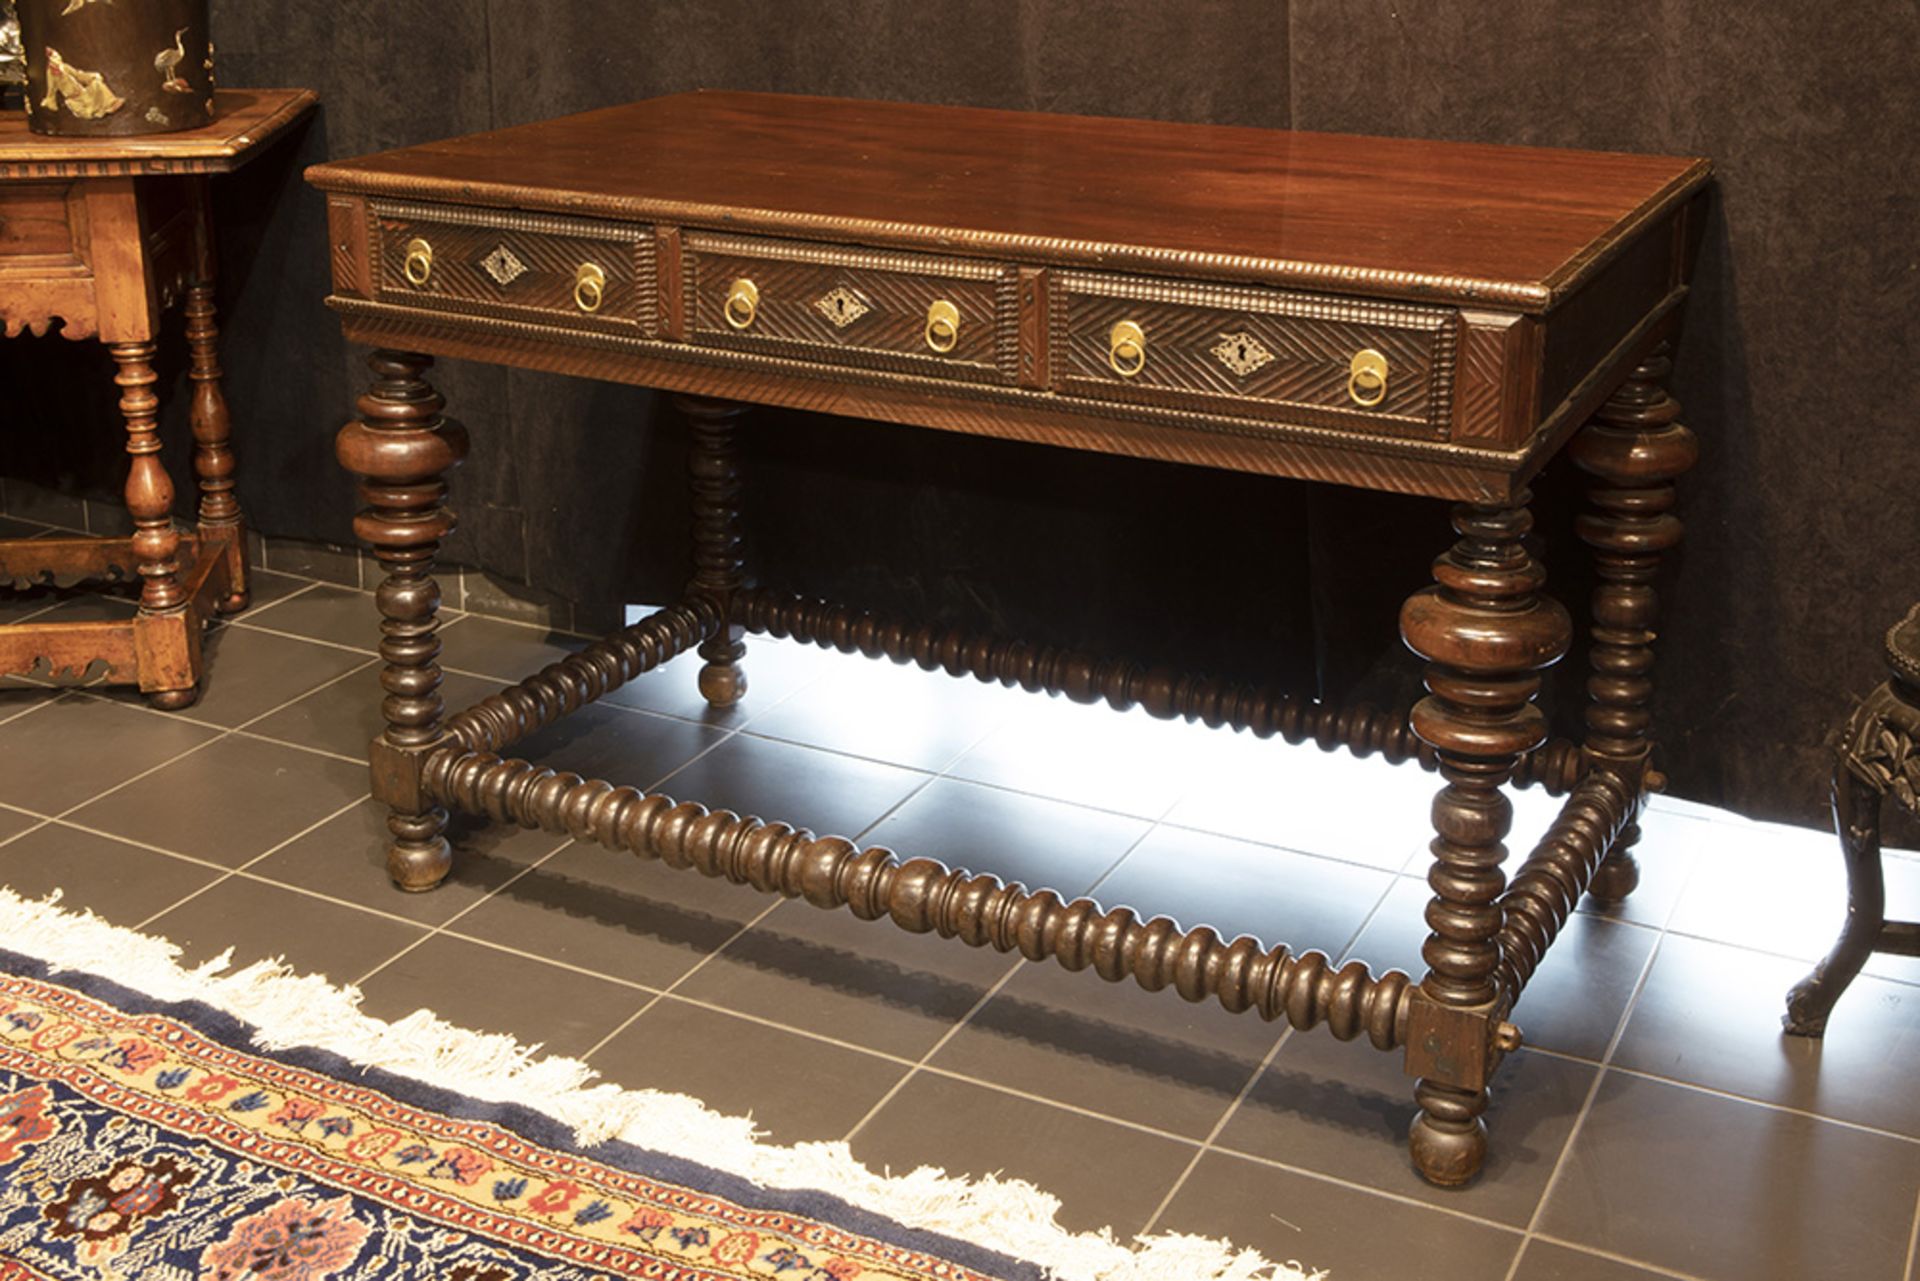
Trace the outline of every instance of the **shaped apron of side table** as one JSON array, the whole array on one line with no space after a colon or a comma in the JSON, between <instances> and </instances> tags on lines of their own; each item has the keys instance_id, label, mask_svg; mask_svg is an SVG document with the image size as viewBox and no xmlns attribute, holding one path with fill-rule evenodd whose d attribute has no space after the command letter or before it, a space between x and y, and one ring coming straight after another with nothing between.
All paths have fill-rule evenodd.
<instances>
[{"instance_id":1,"label":"shaped apron of side table","mask_svg":"<svg viewBox=\"0 0 1920 1281\"><path fill-rule=\"evenodd\" d=\"M365 480L357 527L388 572L379 591L387 730L371 745L374 792L390 809L389 872L404 889L430 889L448 873L447 808L554 831L854 914L1060 964L1401 1051L1416 1083L1412 1159L1430 1181L1461 1184L1482 1167L1488 1080L1520 1038L1507 1016L1583 893L1619 900L1635 886L1636 816L1661 777L1649 766L1654 575L1682 530L1669 508L1697 447L1663 386L1702 218L1705 161L703 91L315 167L308 178L328 193L335 309L350 340L372 346L373 384L337 440L340 460ZM717 705L742 697L745 632L766 633L1092 701L1420 763L1439 772L1424 978L1349 962L1055 894L506 757L516 741L688 649L702 655L701 690ZM1409 710L1378 712L1006 639L945 631L750 585L741 554L736 426L750 403L795 407L894 423L1457 500L1454 543L1401 613L1404 640L1428 662L1428 697ZM516 366L669 389L691 419L695 565L685 600L451 717L440 703L433 556L452 524L444 474L464 457L468 438L425 377L434 356ZM1534 696L1572 632L1526 544L1530 477L1564 449L1592 481L1579 532L1596 559L1585 739L1553 742ZM1562 813L1510 879L1503 873L1511 781L1567 794Z\"/></svg>"}]
</instances>

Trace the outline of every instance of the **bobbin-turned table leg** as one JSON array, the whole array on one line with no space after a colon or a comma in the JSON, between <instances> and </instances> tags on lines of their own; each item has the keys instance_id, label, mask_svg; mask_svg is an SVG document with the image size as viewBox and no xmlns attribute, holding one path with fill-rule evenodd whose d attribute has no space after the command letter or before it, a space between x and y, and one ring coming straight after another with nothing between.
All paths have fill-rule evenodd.
<instances>
[{"instance_id":1,"label":"bobbin-turned table leg","mask_svg":"<svg viewBox=\"0 0 1920 1281\"><path fill-rule=\"evenodd\" d=\"M1675 480L1696 462L1699 448L1692 432L1678 421L1680 407L1661 386L1673 367L1664 344L1643 360L1574 438L1568 450L1576 465L1596 478L1588 496L1592 509L1578 518L1576 529L1593 551L1598 584L1592 596L1591 670L1583 752L1591 766L1611 769L1646 790L1660 790L1665 781L1651 768L1651 695L1657 597L1654 586L1662 553L1678 545L1684 529L1672 512ZM1627 825L1590 883L1589 893L1600 902L1621 902L1638 885L1639 869L1631 850L1641 835L1637 822Z\"/></svg>"},{"instance_id":2,"label":"bobbin-turned table leg","mask_svg":"<svg viewBox=\"0 0 1920 1281\"><path fill-rule=\"evenodd\" d=\"M445 400L422 376L433 362L429 356L379 349L368 358L376 380L357 404L359 418L342 427L335 441L340 463L363 478L361 492L368 505L354 519L355 532L372 547L387 575L375 593L381 615L385 730L370 746L373 795L389 808L388 827L394 839L387 853L388 874L400 888L419 892L438 886L451 868L451 852L444 835L447 811L432 802L420 784L424 759L444 738L437 612L441 595L431 572L440 541L454 528L455 516L443 503L448 490L442 474L462 462L469 444L465 427L443 415Z\"/></svg>"},{"instance_id":3,"label":"bobbin-turned table leg","mask_svg":"<svg viewBox=\"0 0 1920 1281\"><path fill-rule=\"evenodd\" d=\"M1403 640L1428 662L1425 682L1430 693L1411 713L1414 731L1436 750L1445 784L1434 800L1429 936L1422 950L1427 969L1408 1045L1419 1109L1410 1131L1411 1158L1423 1177L1441 1186L1466 1183L1481 1169L1486 1153L1486 1082L1495 1061L1485 1039L1464 1054L1445 1044L1450 1032L1498 1027L1506 1000L1497 981L1506 835L1511 825L1512 805L1502 792L1519 756L1546 741L1547 722L1532 700L1541 685L1540 672L1565 654L1572 628L1564 607L1540 593L1546 572L1521 543L1532 524L1524 489L1510 506L1458 505L1451 518L1460 540L1432 566L1436 584L1411 596L1400 614Z\"/></svg>"},{"instance_id":4,"label":"bobbin-turned table leg","mask_svg":"<svg viewBox=\"0 0 1920 1281\"><path fill-rule=\"evenodd\" d=\"M732 595L745 585L740 506L742 485L738 463L737 425L748 409L742 404L680 394L673 401L690 422L689 474L694 522L693 539L694 571L688 587L690 594L706 595L718 604L722 619L727 618ZM705 663L698 676L700 692L711 706L722 709L736 704L747 691L747 678L740 664L745 651L742 626L726 621L698 650Z\"/></svg>"}]
</instances>

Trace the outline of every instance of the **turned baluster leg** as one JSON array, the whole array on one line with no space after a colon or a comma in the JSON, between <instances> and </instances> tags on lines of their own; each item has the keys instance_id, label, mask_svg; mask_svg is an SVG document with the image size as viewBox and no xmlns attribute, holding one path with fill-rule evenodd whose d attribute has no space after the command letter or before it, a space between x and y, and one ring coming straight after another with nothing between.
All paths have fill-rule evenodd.
<instances>
[{"instance_id":1,"label":"turned baluster leg","mask_svg":"<svg viewBox=\"0 0 1920 1281\"><path fill-rule=\"evenodd\" d=\"M451 868L451 853L444 834L448 815L423 792L420 774L427 754L442 741L438 624L439 589L430 572L441 540L454 528L454 514L443 505L448 490L442 475L465 458L468 442L464 426L443 416L444 398L423 379L431 357L381 349L368 358L376 380L357 404L360 417L340 430L335 444L341 465L364 478L360 492L368 505L354 519L355 532L371 545L386 574L375 596L381 615L385 730L369 748L374 797L387 805L393 842L386 857L389 875L400 888L420 892L438 885Z\"/></svg>"},{"instance_id":2,"label":"turned baluster leg","mask_svg":"<svg viewBox=\"0 0 1920 1281\"><path fill-rule=\"evenodd\" d=\"M1495 1060L1490 1047L1507 1005L1496 981L1504 857L1513 808L1501 790L1521 755L1546 740L1546 720L1532 701L1541 684L1540 671L1564 655L1572 632L1565 609L1540 593L1546 574L1521 543L1532 524L1523 490L1510 506L1458 505L1452 519L1460 541L1433 564L1436 585L1413 595L1402 608L1401 627L1405 643L1429 662L1425 680L1430 693L1412 712L1412 728L1436 752L1445 785L1434 800L1429 936L1422 950L1428 969L1420 988L1408 1059L1420 1111L1410 1128L1411 1155L1422 1176L1439 1185L1470 1181L1485 1160L1486 1079Z\"/></svg>"},{"instance_id":3,"label":"turned baluster leg","mask_svg":"<svg viewBox=\"0 0 1920 1281\"><path fill-rule=\"evenodd\" d=\"M194 182L196 220L194 277L187 290L184 312L192 393L189 421L194 442L194 465L200 496L197 522L203 555L224 554L227 562L227 591L214 603L219 612L232 613L245 608L248 600L244 521L234 491L235 460L230 445L230 417L222 389L214 299L215 264L210 214L206 200L206 180Z\"/></svg>"},{"instance_id":4,"label":"turned baluster leg","mask_svg":"<svg viewBox=\"0 0 1920 1281\"><path fill-rule=\"evenodd\" d=\"M1699 451L1693 433L1677 421L1681 409L1661 385L1672 369L1663 347L1641 362L1570 444L1570 457L1596 480L1588 495L1592 509L1576 522L1579 535L1593 550L1599 584L1592 596L1591 666L1584 752L1590 766L1608 768L1648 790L1660 790L1665 780L1650 768L1653 643L1657 600L1654 585L1662 552L1679 544L1683 525L1672 513L1675 479L1695 463ZM1639 882L1638 867L1631 850L1641 834L1637 823L1627 825L1590 883L1589 892L1602 903L1623 901Z\"/></svg>"},{"instance_id":5,"label":"turned baluster leg","mask_svg":"<svg viewBox=\"0 0 1920 1281\"><path fill-rule=\"evenodd\" d=\"M747 407L727 402L689 396L677 396L674 400L691 425L689 468L694 522L693 545L694 570L688 591L717 600L724 619L732 594L745 585L740 509L742 485L738 463L737 426ZM735 705L747 691L747 679L739 663L745 652L742 626L727 622L698 648L705 662L698 677L701 694L715 709Z\"/></svg>"},{"instance_id":6,"label":"turned baluster leg","mask_svg":"<svg viewBox=\"0 0 1920 1281\"><path fill-rule=\"evenodd\" d=\"M125 504L135 529L130 544L142 582L140 613L148 616L177 613L186 606L186 592L179 581L178 550L180 539L172 521L173 485L158 456L162 445L157 433L158 398L153 388L158 378L152 366L155 344L149 341L111 343L109 349L116 364L115 383L122 389L119 406L125 421L130 466L125 488ZM150 690L148 696L152 705L169 711L184 708L195 700L197 689L190 684L184 688Z\"/></svg>"}]
</instances>

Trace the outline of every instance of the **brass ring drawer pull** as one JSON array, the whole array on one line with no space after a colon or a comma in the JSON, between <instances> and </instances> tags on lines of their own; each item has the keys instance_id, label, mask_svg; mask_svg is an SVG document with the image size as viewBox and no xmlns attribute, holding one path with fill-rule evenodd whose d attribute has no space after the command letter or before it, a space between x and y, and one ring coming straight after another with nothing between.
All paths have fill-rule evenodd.
<instances>
[{"instance_id":1,"label":"brass ring drawer pull","mask_svg":"<svg viewBox=\"0 0 1920 1281\"><path fill-rule=\"evenodd\" d=\"M937 353L950 353L956 346L961 316L956 306L949 301L943 299L934 301L929 307L925 329L925 339L928 346Z\"/></svg>"},{"instance_id":2,"label":"brass ring drawer pull","mask_svg":"<svg viewBox=\"0 0 1920 1281\"><path fill-rule=\"evenodd\" d=\"M1351 360L1348 387L1350 398L1361 407L1375 407L1385 399L1389 369L1387 358L1376 349L1368 348L1357 352Z\"/></svg>"},{"instance_id":3,"label":"brass ring drawer pull","mask_svg":"<svg viewBox=\"0 0 1920 1281\"><path fill-rule=\"evenodd\" d=\"M433 249L427 240L415 237L409 241L406 248L403 272L408 282L416 287L424 287L430 278L433 260Z\"/></svg>"},{"instance_id":4,"label":"brass ring drawer pull","mask_svg":"<svg viewBox=\"0 0 1920 1281\"><path fill-rule=\"evenodd\" d=\"M1109 363L1113 370L1122 377L1132 377L1138 375L1144 367L1146 356L1146 337L1141 327L1131 320L1122 320L1114 325L1110 333Z\"/></svg>"},{"instance_id":5,"label":"brass ring drawer pull","mask_svg":"<svg viewBox=\"0 0 1920 1281\"><path fill-rule=\"evenodd\" d=\"M586 262L580 265L577 271L573 295L576 305L581 311L589 313L597 312L602 304L606 279L604 270L596 263Z\"/></svg>"},{"instance_id":6,"label":"brass ring drawer pull","mask_svg":"<svg viewBox=\"0 0 1920 1281\"><path fill-rule=\"evenodd\" d=\"M759 293L752 279L739 278L732 281L723 309L726 322L735 330L745 330L753 324L757 310Z\"/></svg>"}]
</instances>

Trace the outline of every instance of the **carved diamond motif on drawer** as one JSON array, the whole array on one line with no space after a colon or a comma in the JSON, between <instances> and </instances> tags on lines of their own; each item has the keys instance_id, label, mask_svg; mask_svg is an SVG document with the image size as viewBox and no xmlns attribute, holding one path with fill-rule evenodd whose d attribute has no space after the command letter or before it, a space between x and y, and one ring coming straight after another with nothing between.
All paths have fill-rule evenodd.
<instances>
[{"instance_id":1,"label":"carved diamond motif on drawer","mask_svg":"<svg viewBox=\"0 0 1920 1281\"><path fill-rule=\"evenodd\" d=\"M527 271L525 264L504 245L499 245L483 259L481 265L490 277L502 286L509 284Z\"/></svg>"},{"instance_id":2,"label":"carved diamond motif on drawer","mask_svg":"<svg viewBox=\"0 0 1920 1281\"><path fill-rule=\"evenodd\" d=\"M1237 375L1244 377L1272 361L1275 357L1254 336L1244 331L1223 334L1211 352L1224 366Z\"/></svg>"},{"instance_id":3,"label":"carved diamond motif on drawer","mask_svg":"<svg viewBox=\"0 0 1920 1281\"><path fill-rule=\"evenodd\" d=\"M868 312L871 308L856 293L845 287L837 287L815 301L814 306L837 328L843 328Z\"/></svg>"}]
</instances>

